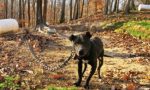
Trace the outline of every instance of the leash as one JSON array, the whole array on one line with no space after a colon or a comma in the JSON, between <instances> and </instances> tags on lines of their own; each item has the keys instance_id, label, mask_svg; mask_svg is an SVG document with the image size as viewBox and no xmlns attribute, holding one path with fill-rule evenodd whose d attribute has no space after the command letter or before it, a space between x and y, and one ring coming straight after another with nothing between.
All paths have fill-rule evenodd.
<instances>
[{"instance_id":1,"label":"leash","mask_svg":"<svg viewBox=\"0 0 150 90\"><path fill-rule=\"evenodd\" d=\"M42 64L42 60L39 59L39 56L38 58L33 49L33 48L29 43L25 36L23 38L22 36L22 41L25 42L26 45L28 49L35 61L43 66L43 68L51 72L53 72L57 70L65 67L66 65L67 67L68 62L71 60L75 53L73 49L72 48L71 52L70 56L66 59L64 60L62 64L58 64L54 66L50 66L43 63Z\"/></svg>"}]
</instances>

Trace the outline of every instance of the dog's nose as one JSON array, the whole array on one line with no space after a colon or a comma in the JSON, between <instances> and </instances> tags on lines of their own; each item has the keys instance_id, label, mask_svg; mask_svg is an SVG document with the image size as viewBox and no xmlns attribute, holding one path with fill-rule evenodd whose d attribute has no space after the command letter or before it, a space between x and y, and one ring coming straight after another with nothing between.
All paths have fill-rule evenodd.
<instances>
[{"instance_id":1,"label":"dog's nose","mask_svg":"<svg viewBox=\"0 0 150 90\"><path fill-rule=\"evenodd\" d=\"M82 50L80 50L79 53L79 55L82 55L80 56L84 55L84 51Z\"/></svg>"}]
</instances>

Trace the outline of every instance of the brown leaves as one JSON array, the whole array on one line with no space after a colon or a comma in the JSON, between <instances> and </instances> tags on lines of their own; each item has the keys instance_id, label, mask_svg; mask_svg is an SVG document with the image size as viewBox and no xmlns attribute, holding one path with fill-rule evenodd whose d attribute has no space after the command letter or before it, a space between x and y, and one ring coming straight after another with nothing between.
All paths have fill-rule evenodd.
<instances>
[{"instance_id":1,"label":"brown leaves","mask_svg":"<svg viewBox=\"0 0 150 90\"><path fill-rule=\"evenodd\" d=\"M55 74L53 75L49 75L50 80L51 79L55 79L59 80L64 79L65 76L62 74Z\"/></svg>"},{"instance_id":2,"label":"brown leaves","mask_svg":"<svg viewBox=\"0 0 150 90\"><path fill-rule=\"evenodd\" d=\"M132 83L131 83L127 84L127 85L126 89L129 90L138 90L135 88L137 88L136 84Z\"/></svg>"}]
</instances>

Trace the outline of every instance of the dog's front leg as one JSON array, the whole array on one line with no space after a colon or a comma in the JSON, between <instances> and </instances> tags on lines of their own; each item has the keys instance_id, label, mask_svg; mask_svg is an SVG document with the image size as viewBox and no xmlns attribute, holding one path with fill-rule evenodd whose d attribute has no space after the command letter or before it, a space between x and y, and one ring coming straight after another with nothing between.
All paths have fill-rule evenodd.
<instances>
[{"instance_id":1,"label":"dog's front leg","mask_svg":"<svg viewBox=\"0 0 150 90\"><path fill-rule=\"evenodd\" d=\"M92 65L92 66L89 77L87 78L86 83L84 86L84 88L89 88L89 82L91 78L95 72L96 70L96 66L98 65Z\"/></svg>"},{"instance_id":2,"label":"dog's front leg","mask_svg":"<svg viewBox=\"0 0 150 90\"><path fill-rule=\"evenodd\" d=\"M78 65L78 80L75 84L76 86L80 86L80 84L82 80L82 60L79 60Z\"/></svg>"}]
</instances>

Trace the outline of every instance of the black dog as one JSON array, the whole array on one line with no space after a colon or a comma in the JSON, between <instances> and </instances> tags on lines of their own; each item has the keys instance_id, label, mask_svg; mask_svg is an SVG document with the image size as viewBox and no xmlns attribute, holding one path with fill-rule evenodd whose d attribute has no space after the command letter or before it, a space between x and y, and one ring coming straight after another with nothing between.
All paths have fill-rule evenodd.
<instances>
[{"instance_id":1,"label":"black dog","mask_svg":"<svg viewBox=\"0 0 150 90\"><path fill-rule=\"evenodd\" d=\"M75 59L78 59L79 60L78 65L78 76L79 76L78 80L75 84L76 86L80 86L81 80L82 82L82 77L87 67L87 63L91 65L91 69L90 74L86 81L86 83L84 87L87 88L89 88L89 82L91 78L95 72L97 67L97 59L99 59L99 65L97 71L98 69L98 76L100 80L101 78L100 73L100 69L103 64L103 59L104 53L103 44L101 40L102 39L100 39L97 37L96 37L92 39L91 40L92 34L91 36L90 32L86 32L85 34L75 35L71 35L69 38L71 42L72 40L76 54L75 57ZM83 61L87 62L86 64L85 62L85 67L82 73L82 65Z\"/></svg>"}]
</instances>

